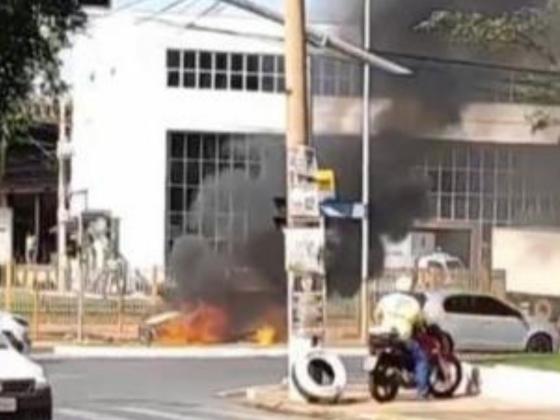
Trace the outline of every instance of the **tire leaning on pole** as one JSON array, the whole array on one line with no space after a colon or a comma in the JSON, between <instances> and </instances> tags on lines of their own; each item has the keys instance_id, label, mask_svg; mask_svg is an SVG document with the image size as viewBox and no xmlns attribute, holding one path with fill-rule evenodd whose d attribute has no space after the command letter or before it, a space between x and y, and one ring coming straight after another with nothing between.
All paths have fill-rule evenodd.
<instances>
[{"instance_id":1,"label":"tire leaning on pole","mask_svg":"<svg viewBox=\"0 0 560 420\"><path fill-rule=\"evenodd\" d=\"M313 350L295 361L292 368L292 379L298 391L308 402L317 403L335 403L340 399L347 383L347 375L345 367L342 361L338 355L324 350Z\"/></svg>"}]
</instances>

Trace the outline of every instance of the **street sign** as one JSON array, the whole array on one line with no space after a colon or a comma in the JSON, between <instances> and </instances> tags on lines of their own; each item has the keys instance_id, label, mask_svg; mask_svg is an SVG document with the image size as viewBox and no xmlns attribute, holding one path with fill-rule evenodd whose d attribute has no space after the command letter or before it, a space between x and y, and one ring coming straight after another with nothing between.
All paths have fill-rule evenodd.
<instances>
[{"instance_id":1,"label":"street sign","mask_svg":"<svg viewBox=\"0 0 560 420\"><path fill-rule=\"evenodd\" d=\"M12 259L13 255L12 245L13 233L13 213L10 208L2 207L0 210L0 265L4 265L10 263Z\"/></svg>"},{"instance_id":2,"label":"street sign","mask_svg":"<svg viewBox=\"0 0 560 420\"><path fill-rule=\"evenodd\" d=\"M318 219L321 217L319 205L320 201L319 189L315 179L315 175L317 171L317 162L315 152L313 148L300 146L289 150L288 155L288 198L287 202L288 210L288 214L291 219Z\"/></svg>"},{"instance_id":3,"label":"street sign","mask_svg":"<svg viewBox=\"0 0 560 420\"><path fill-rule=\"evenodd\" d=\"M325 233L323 228L320 227L316 228L289 228L284 230L286 249L286 270L301 273L313 273L324 274L325 270L325 264L324 260L325 250Z\"/></svg>"},{"instance_id":4,"label":"street sign","mask_svg":"<svg viewBox=\"0 0 560 420\"><path fill-rule=\"evenodd\" d=\"M328 200L334 200L336 196L336 192L335 175L333 170L327 170L323 169L316 172L315 177L315 182L319 191L319 194L321 202Z\"/></svg>"},{"instance_id":5,"label":"street sign","mask_svg":"<svg viewBox=\"0 0 560 420\"><path fill-rule=\"evenodd\" d=\"M365 206L361 203L328 200L322 203L321 204L321 212L324 217L338 219L348 219L359 220L363 219L366 215L366 210Z\"/></svg>"}]
</instances>

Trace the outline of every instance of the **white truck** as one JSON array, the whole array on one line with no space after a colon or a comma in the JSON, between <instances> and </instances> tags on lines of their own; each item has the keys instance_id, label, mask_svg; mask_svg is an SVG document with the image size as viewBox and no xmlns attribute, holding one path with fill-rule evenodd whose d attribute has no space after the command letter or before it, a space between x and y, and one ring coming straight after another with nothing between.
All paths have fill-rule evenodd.
<instances>
[{"instance_id":1,"label":"white truck","mask_svg":"<svg viewBox=\"0 0 560 420\"><path fill-rule=\"evenodd\" d=\"M504 280L502 291L508 299L516 304L529 314L555 322L560 327L559 319L560 315L560 230L529 228L494 228L492 234L492 268L496 274L501 272Z\"/></svg>"}]
</instances>

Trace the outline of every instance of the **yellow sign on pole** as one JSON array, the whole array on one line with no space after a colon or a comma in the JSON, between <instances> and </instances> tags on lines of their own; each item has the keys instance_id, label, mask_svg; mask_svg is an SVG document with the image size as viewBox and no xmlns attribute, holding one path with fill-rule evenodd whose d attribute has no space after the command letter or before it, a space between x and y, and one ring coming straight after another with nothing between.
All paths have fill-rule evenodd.
<instances>
[{"instance_id":1,"label":"yellow sign on pole","mask_svg":"<svg viewBox=\"0 0 560 420\"><path fill-rule=\"evenodd\" d=\"M336 187L335 174L333 170L327 169L325 170L319 170L315 173L314 180L318 187L319 193L323 200L330 198L334 198L336 194Z\"/></svg>"}]
</instances>

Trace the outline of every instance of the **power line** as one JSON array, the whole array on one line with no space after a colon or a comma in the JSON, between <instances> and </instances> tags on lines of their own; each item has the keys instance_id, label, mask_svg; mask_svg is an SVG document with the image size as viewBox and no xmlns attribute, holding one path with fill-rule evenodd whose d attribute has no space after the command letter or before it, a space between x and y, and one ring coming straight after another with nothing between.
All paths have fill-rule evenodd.
<instances>
[{"instance_id":1,"label":"power line","mask_svg":"<svg viewBox=\"0 0 560 420\"><path fill-rule=\"evenodd\" d=\"M171 10L176 7L186 2L188 0L176 0L172 2L152 13L147 16L139 18L136 23L139 24L143 23L152 19Z\"/></svg>"}]
</instances>

